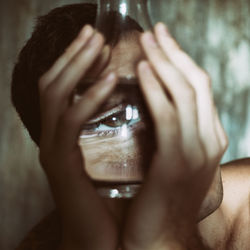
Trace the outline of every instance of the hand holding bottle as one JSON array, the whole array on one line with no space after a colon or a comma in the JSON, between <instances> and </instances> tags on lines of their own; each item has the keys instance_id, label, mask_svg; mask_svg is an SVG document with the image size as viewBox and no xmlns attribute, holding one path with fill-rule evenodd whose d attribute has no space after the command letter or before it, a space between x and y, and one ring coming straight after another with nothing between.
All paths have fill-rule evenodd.
<instances>
[{"instance_id":1,"label":"hand holding bottle","mask_svg":"<svg viewBox=\"0 0 250 250\"><path fill-rule=\"evenodd\" d=\"M156 25L154 33L147 32L142 35L141 42L144 51L147 57L147 61L142 61L138 67L138 73L141 88L144 94L154 122L156 131L157 151L142 190L136 198L130 210L124 235L124 245L126 250L141 249L145 250L158 249L186 249L186 243L195 230L199 210L213 179L214 175L227 146L227 138L218 118L212 97L211 84L208 75L202 70L181 50L162 23Z\"/></svg>"},{"instance_id":2,"label":"hand holding bottle","mask_svg":"<svg viewBox=\"0 0 250 250\"><path fill-rule=\"evenodd\" d=\"M123 250L144 249L171 249L171 244L178 244L182 240L186 240L191 229L195 228L196 217L202 201L210 185L219 162L227 144L227 139L216 114L212 98L209 79L177 45L162 25L156 25L154 36L148 32L142 35L142 46L147 57L147 61L141 62L138 67L138 73L141 87L146 99L155 124L158 150L155 155L143 188L134 201L128 215L123 236ZM40 160L49 180L54 197L62 219L63 237L61 249L116 249L119 241L119 229L110 213L97 193L84 171L83 160L78 143L78 137L83 123L87 121L115 88L116 77L113 73L101 79L83 95L79 101L71 106L72 92L77 84L85 75L104 48L104 42L102 36L87 25L78 37L39 82L42 120L42 130L40 144ZM179 238L174 237L178 234Z\"/></svg>"},{"instance_id":3,"label":"hand holding bottle","mask_svg":"<svg viewBox=\"0 0 250 250\"><path fill-rule=\"evenodd\" d=\"M41 77L39 84L42 128L40 142L40 161L47 175L51 188L60 216L62 224L62 240L61 249L101 249L106 250L115 249L117 244L118 236L116 225L111 215L102 202L91 182L84 171L83 158L78 143L78 139L82 124L90 118L109 95L115 87L116 83L116 77L114 73L111 73L98 80L96 84L87 90L78 102L72 103L72 94L78 83L86 74L92 65L101 54L104 48L104 41L103 36L87 24L66 51L55 63L48 72Z\"/></svg>"}]
</instances>

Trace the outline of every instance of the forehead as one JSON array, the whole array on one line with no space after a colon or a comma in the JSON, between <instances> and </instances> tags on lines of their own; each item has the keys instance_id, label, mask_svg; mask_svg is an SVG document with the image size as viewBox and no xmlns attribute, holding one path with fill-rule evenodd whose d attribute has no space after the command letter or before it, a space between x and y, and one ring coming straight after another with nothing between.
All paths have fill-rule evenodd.
<instances>
[{"instance_id":1,"label":"forehead","mask_svg":"<svg viewBox=\"0 0 250 250\"><path fill-rule=\"evenodd\" d=\"M138 99L139 91L139 87L136 82L133 78L136 78L136 66L140 60L144 59L144 55L139 42L140 35L141 33L137 31L133 31L126 36L121 39L111 51L111 55L108 63L105 68L99 76L100 78L108 72L113 71L117 74L120 79L117 88L108 99L103 107L105 109L113 107L120 103L127 102L131 102L135 99ZM79 83L74 96L74 101L78 101L84 93L89 87L95 83L94 77L91 77L92 73L94 76L96 75L95 68L91 68L91 74L87 75L87 79L84 77L80 83ZM131 86L131 82L133 86L135 84L134 88ZM132 78L132 80L133 81L128 80Z\"/></svg>"},{"instance_id":2,"label":"forehead","mask_svg":"<svg viewBox=\"0 0 250 250\"><path fill-rule=\"evenodd\" d=\"M137 31L132 31L134 32L130 32L120 40L114 48L112 48L111 57L109 63L105 69L102 73L103 74L104 74L111 71L115 71L120 78L132 78L136 77L136 66L140 60L142 60L144 56L139 42L140 35L141 33Z\"/></svg>"}]
</instances>

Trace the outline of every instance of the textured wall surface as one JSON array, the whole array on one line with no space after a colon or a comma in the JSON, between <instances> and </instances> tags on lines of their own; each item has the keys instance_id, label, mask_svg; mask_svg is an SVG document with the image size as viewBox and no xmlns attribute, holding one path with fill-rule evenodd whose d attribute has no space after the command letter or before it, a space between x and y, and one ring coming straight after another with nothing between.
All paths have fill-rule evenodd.
<instances>
[{"instance_id":1,"label":"textured wall surface","mask_svg":"<svg viewBox=\"0 0 250 250\"><path fill-rule=\"evenodd\" d=\"M225 161L250 155L250 111L249 107L250 103L250 18L249 14L250 2L246 0L158 0L151 0L149 4L153 22L162 20L167 23L171 31L186 51L204 68L209 72L213 81L214 95L221 118L230 140L230 145L223 160ZM5 250L13 249L24 236L41 217L53 208L53 204L45 177L39 166L37 159L37 151L21 124L11 106L9 97L10 75L18 52L28 38L34 25L34 18L38 15L47 13L49 9L68 3L85 1L47 0L10 0L4 2L0 0L0 71L1 75L0 86L0 233L0 249Z\"/></svg>"}]
</instances>

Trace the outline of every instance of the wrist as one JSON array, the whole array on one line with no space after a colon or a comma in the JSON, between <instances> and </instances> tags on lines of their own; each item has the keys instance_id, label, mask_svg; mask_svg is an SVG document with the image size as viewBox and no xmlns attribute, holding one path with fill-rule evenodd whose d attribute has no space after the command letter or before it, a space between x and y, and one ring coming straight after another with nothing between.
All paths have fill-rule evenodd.
<instances>
[{"instance_id":1,"label":"wrist","mask_svg":"<svg viewBox=\"0 0 250 250\"><path fill-rule=\"evenodd\" d=\"M184 244L178 241L166 241L168 242L160 243L162 244L156 243L150 246L145 247L131 246L132 245L128 246L128 245L123 247L122 250L187 250L187 246L183 245Z\"/></svg>"},{"instance_id":2,"label":"wrist","mask_svg":"<svg viewBox=\"0 0 250 250\"><path fill-rule=\"evenodd\" d=\"M60 244L60 246L56 249L59 250L81 250L84 248L80 248L69 244Z\"/></svg>"},{"instance_id":3,"label":"wrist","mask_svg":"<svg viewBox=\"0 0 250 250\"><path fill-rule=\"evenodd\" d=\"M146 240L142 242L138 243L139 242L133 242L129 241L123 242L122 250L185 250L187 249L187 245L186 243L187 241L182 240L179 238L170 238L166 239L160 239L156 240L153 242L149 242Z\"/></svg>"},{"instance_id":4,"label":"wrist","mask_svg":"<svg viewBox=\"0 0 250 250\"><path fill-rule=\"evenodd\" d=\"M170 240L172 241L167 241L161 244L156 244L148 249L149 250L157 250L155 249L160 250L187 250L187 246L182 243L181 241L175 240Z\"/></svg>"},{"instance_id":5,"label":"wrist","mask_svg":"<svg viewBox=\"0 0 250 250\"><path fill-rule=\"evenodd\" d=\"M183 230L183 226L181 230L176 230L169 232L164 232L166 233L162 238L158 235L157 239L153 240L147 241L148 239L137 241L139 240L132 239L123 241L123 245L122 249L125 250L181 250L194 249L198 249L202 250L208 248L204 248L197 231L197 229L190 226L189 231L187 230ZM193 248L194 245L200 247L198 248Z\"/></svg>"}]
</instances>

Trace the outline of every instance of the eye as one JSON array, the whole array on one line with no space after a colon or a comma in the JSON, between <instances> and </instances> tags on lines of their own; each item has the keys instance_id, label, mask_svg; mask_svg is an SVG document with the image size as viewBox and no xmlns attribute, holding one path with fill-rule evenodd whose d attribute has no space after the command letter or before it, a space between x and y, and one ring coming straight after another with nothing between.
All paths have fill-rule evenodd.
<instances>
[{"instance_id":1,"label":"eye","mask_svg":"<svg viewBox=\"0 0 250 250\"><path fill-rule=\"evenodd\" d=\"M130 126L140 121L139 112L137 108L130 105L127 106L127 107L122 110L112 114L99 120L98 122L85 124L83 128L83 130L90 132L109 131L120 129L122 126L126 124L126 125Z\"/></svg>"},{"instance_id":2,"label":"eye","mask_svg":"<svg viewBox=\"0 0 250 250\"><path fill-rule=\"evenodd\" d=\"M113 115L106 118L100 121L100 125L106 125L104 126L115 128L120 127L124 124L128 122L126 119L126 113L125 111L121 111L121 112L114 114Z\"/></svg>"}]
</instances>

